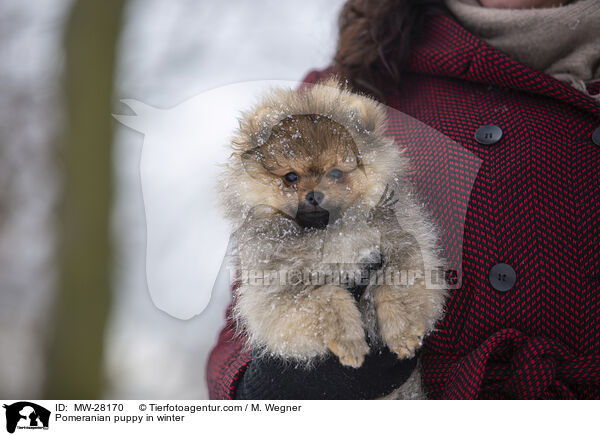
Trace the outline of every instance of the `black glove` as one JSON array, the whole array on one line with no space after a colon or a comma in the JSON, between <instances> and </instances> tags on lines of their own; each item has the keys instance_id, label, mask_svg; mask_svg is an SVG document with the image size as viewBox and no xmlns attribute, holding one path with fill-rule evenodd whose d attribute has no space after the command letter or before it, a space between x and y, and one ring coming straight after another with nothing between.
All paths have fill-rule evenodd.
<instances>
[{"instance_id":1,"label":"black glove","mask_svg":"<svg viewBox=\"0 0 600 436\"><path fill-rule=\"evenodd\" d=\"M341 365L337 357L332 354L314 364L308 369L301 365L295 365L276 357L258 357L250 363L238 384L235 398L246 400L256 399L265 400L333 399L376 399L388 394L403 384L416 368L417 357L402 361L386 347L380 351L371 351L360 368L353 368Z\"/></svg>"}]
</instances>

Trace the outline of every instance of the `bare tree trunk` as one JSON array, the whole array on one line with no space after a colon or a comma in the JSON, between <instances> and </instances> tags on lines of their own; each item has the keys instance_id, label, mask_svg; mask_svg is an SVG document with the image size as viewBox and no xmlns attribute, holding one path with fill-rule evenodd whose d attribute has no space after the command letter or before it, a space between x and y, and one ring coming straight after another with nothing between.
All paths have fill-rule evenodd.
<instances>
[{"instance_id":1,"label":"bare tree trunk","mask_svg":"<svg viewBox=\"0 0 600 436\"><path fill-rule=\"evenodd\" d=\"M111 297L110 282L111 248L109 230L112 182L111 147L113 136L111 113L117 41L120 29L124 0L78 0L73 5L65 36L65 87L67 123L62 153L64 195L60 210L61 234L58 287L50 335L45 398L57 399L92 399L100 397L103 385L102 364L105 321L109 310Z\"/></svg>"}]
</instances>

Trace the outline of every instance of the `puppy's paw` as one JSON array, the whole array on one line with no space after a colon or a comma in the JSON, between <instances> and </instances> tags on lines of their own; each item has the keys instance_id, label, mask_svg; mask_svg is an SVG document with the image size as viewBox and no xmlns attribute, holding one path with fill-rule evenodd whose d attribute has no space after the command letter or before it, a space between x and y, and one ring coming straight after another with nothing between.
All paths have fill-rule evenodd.
<instances>
[{"instance_id":1,"label":"puppy's paw","mask_svg":"<svg viewBox=\"0 0 600 436\"><path fill-rule=\"evenodd\" d=\"M408 295L405 290L384 286L376 290L375 297L375 310L377 314L377 323L381 337L390 350L398 355L400 359L412 358L423 343L423 338L431 329L431 318L423 308L427 308L426 299L415 299L415 295ZM416 292L414 289L409 292Z\"/></svg>"},{"instance_id":2,"label":"puppy's paw","mask_svg":"<svg viewBox=\"0 0 600 436\"><path fill-rule=\"evenodd\" d=\"M397 355L401 359L406 359L414 357L417 350L421 347L423 338L423 332L422 334L403 336L395 336L384 339L389 349Z\"/></svg>"},{"instance_id":3,"label":"puppy's paw","mask_svg":"<svg viewBox=\"0 0 600 436\"><path fill-rule=\"evenodd\" d=\"M426 333L426 325L422 316L419 311L405 304L400 294L395 294L393 290L389 289L381 289L376 296L376 310L379 330L383 340L391 351L397 354L399 358L403 359L413 357L422 344L422 340Z\"/></svg>"},{"instance_id":4,"label":"puppy's paw","mask_svg":"<svg viewBox=\"0 0 600 436\"><path fill-rule=\"evenodd\" d=\"M364 338L349 340L333 340L328 343L328 347L339 359L340 363L346 366L357 368L363 364L365 356L368 352L369 348Z\"/></svg>"}]
</instances>

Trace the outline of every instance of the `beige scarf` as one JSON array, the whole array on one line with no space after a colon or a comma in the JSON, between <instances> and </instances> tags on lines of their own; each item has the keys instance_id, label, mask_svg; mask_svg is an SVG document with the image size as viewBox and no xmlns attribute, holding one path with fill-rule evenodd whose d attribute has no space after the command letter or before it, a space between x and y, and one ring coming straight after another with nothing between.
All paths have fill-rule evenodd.
<instances>
[{"instance_id":1,"label":"beige scarf","mask_svg":"<svg viewBox=\"0 0 600 436\"><path fill-rule=\"evenodd\" d=\"M562 6L536 9L498 9L482 7L477 0L445 0L449 9L466 29L492 46L506 53L516 60L538 71L544 72L588 95L587 84L600 80L600 0L579 0ZM600 94L592 97L600 104Z\"/></svg>"}]
</instances>

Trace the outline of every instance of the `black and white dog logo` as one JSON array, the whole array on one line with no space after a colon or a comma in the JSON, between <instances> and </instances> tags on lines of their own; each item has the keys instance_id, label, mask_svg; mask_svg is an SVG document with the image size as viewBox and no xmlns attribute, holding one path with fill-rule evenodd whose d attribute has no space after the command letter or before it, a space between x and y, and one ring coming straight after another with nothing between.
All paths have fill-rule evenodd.
<instances>
[{"instance_id":1,"label":"black and white dog logo","mask_svg":"<svg viewBox=\"0 0 600 436\"><path fill-rule=\"evenodd\" d=\"M6 409L6 428L9 433L14 433L15 429L48 429L49 421L51 412L45 408L31 402L22 401L7 405L2 406Z\"/></svg>"}]
</instances>

